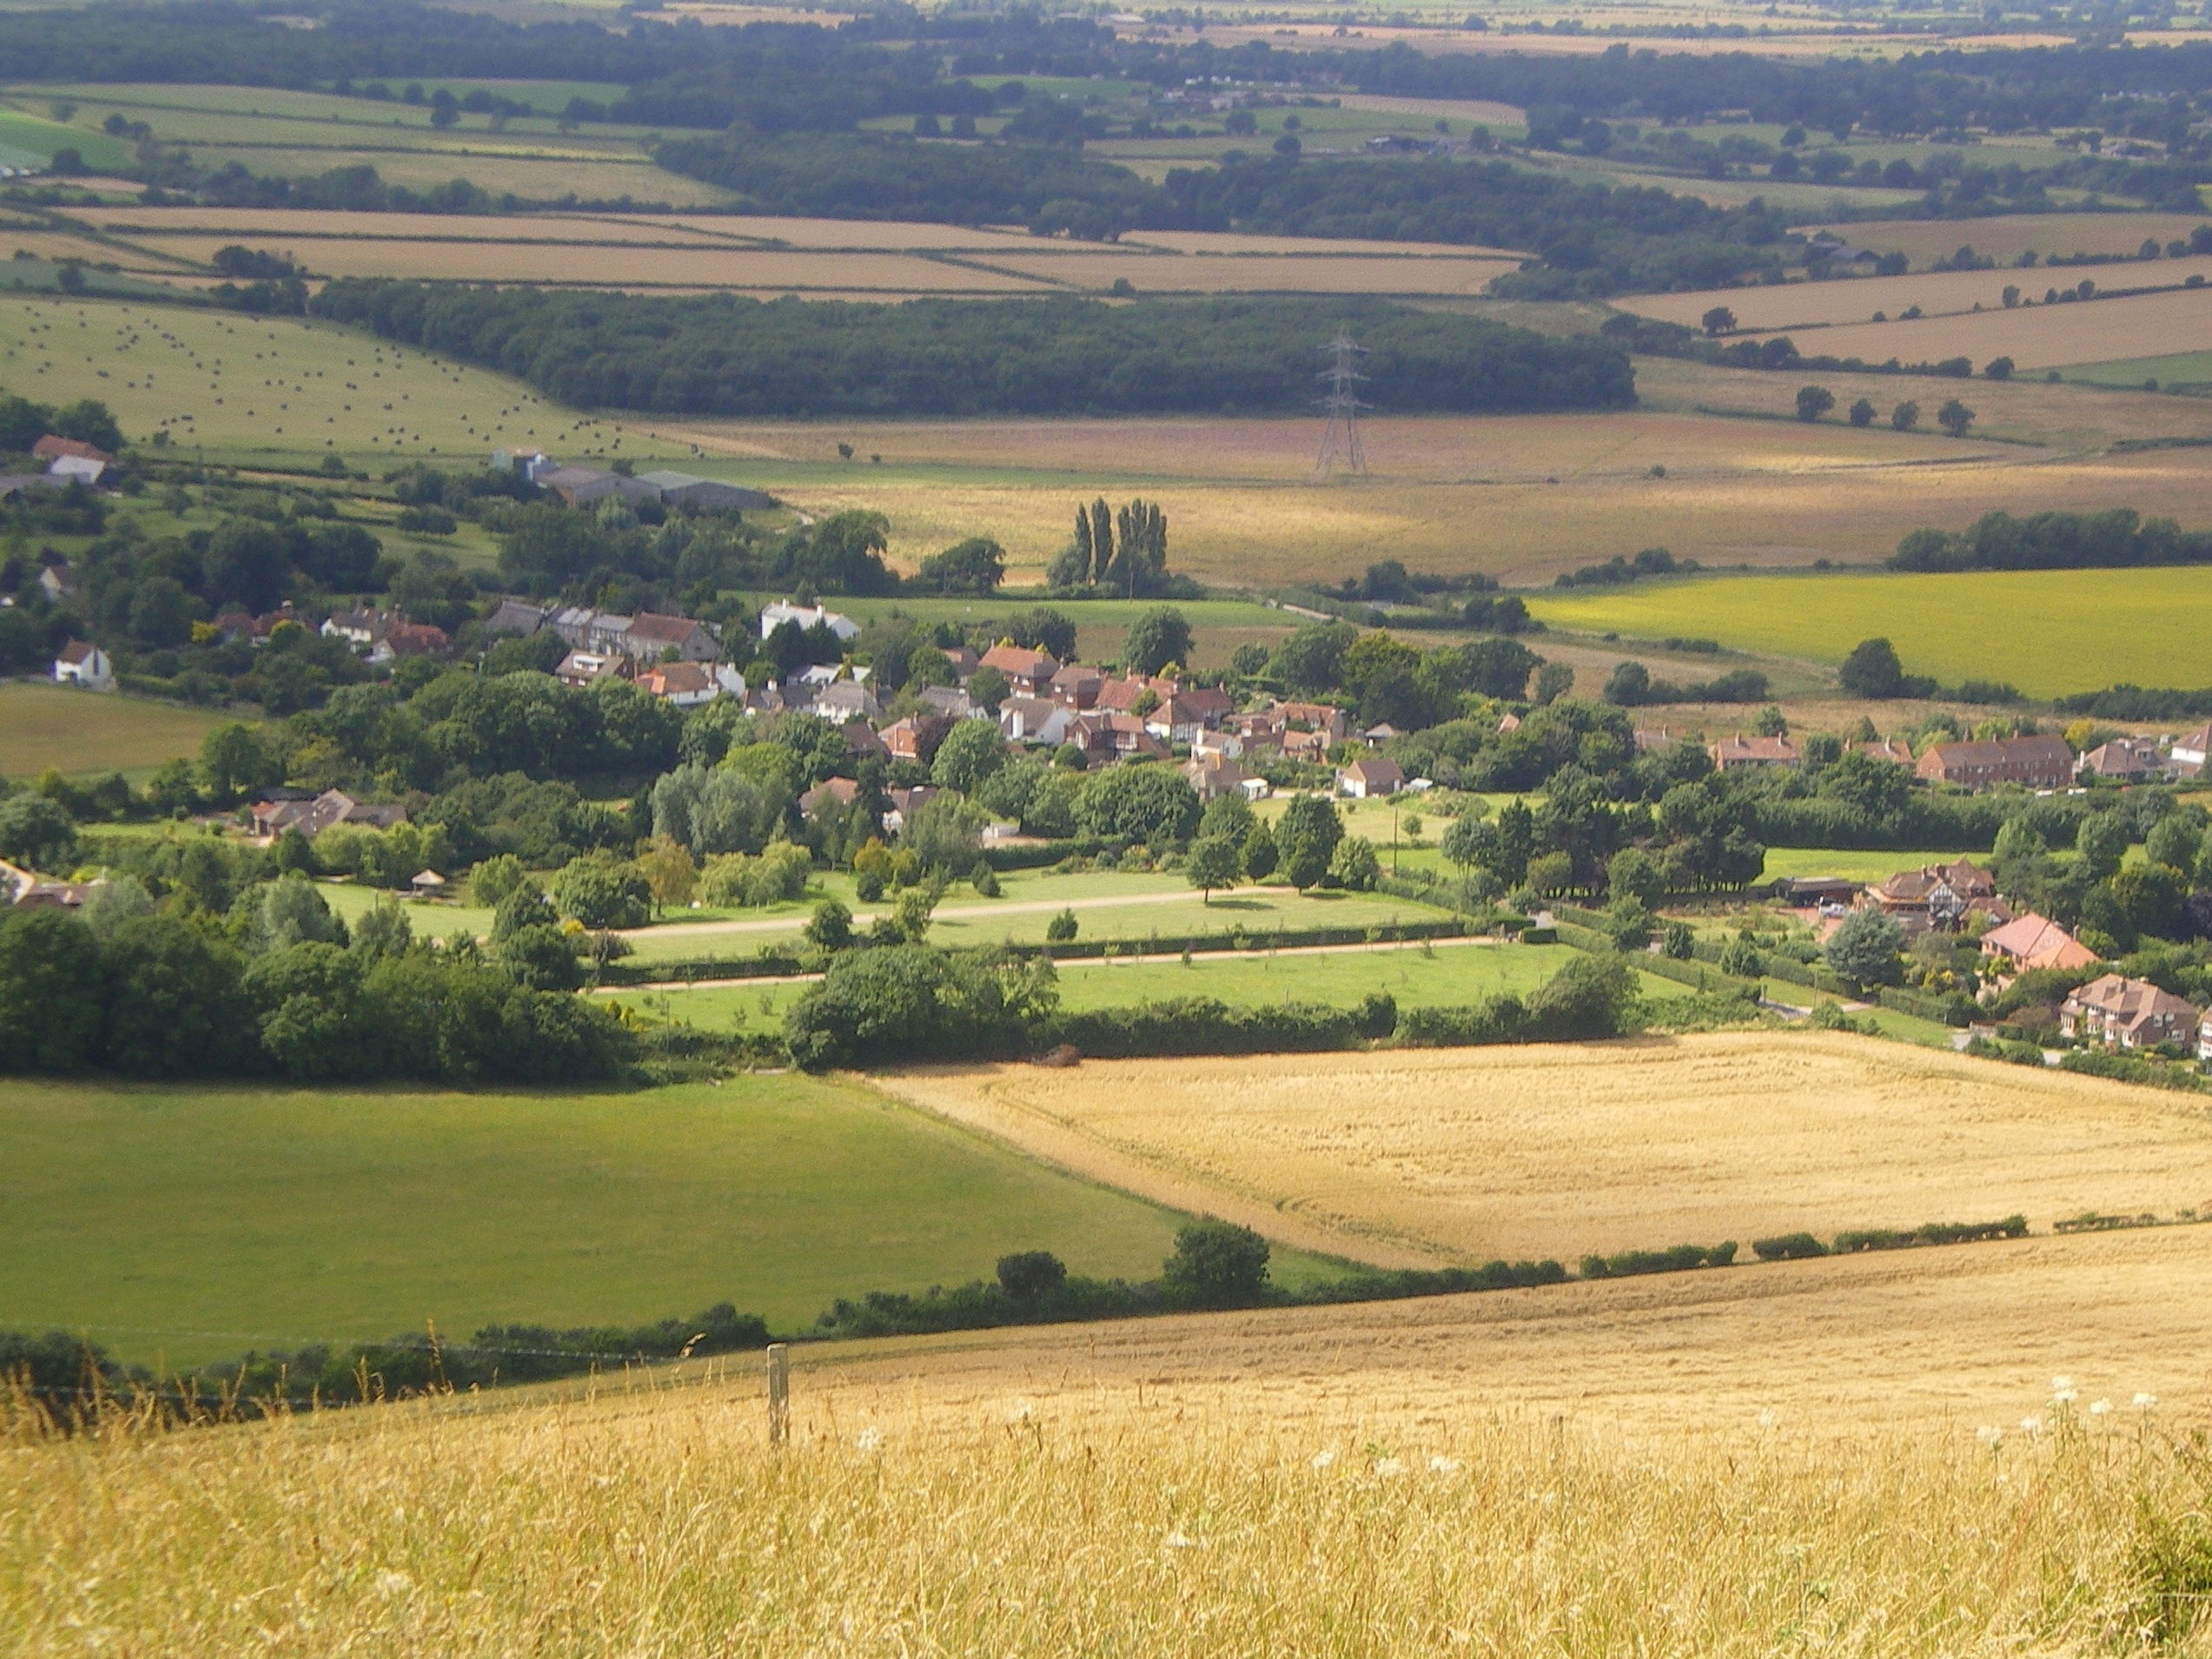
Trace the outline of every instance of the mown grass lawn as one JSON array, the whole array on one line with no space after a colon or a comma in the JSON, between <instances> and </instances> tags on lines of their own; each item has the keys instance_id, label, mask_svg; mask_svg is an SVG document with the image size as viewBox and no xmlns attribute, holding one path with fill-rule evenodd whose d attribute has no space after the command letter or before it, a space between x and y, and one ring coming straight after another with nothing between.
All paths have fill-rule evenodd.
<instances>
[{"instance_id":1,"label":"mown grass lawn","mask_svg":"<svg viewBox=\"0 0 2212 1659\"><path fill-rule=\"evenodd\" d=\"M692 1312L725 1299L785 1330L805 1325L835 1296L988 1277L1003 1253L1050 1247L1079 1272L1150 1276L1170 1246L1176 1216L1081 1181L855 1087L784 1074L633 1093L517 1094L142 1087L8 1081L0 1088L0 1328L83 1330L132 1358L207 1359L257 1347L387 1337L435 1321L441 1333L463 1336L488 1322L633 1322Z\"/></svg>"}]
</instances>

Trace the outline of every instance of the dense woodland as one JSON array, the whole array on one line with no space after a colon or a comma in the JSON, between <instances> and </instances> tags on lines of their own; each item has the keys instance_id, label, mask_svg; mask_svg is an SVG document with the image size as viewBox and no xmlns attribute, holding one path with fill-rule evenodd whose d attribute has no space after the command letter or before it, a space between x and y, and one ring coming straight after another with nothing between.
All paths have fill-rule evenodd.
<instances>
[{"instance_id":1,"label":"dense woodland","mask_svg":"<svg viewBox=\"0 0 2212 1659\"><path fill-rule=\"evenodd\" d=\"M1075 298L915 301L897 306L713 296L672 298L447 287L376 278L333 281L314 302L316 314L523 377L550 396L583 406L735 415L1223 413L1305 412L1312 407L1320 345L1348 325L1368 348L1368 394L1394 412L1510 412L1628 406L1635 399L1627 354L1609 341L1548 337L1511 327L1362 299L1142 299L1123 307Z\"/></svg>"}]
</instances>

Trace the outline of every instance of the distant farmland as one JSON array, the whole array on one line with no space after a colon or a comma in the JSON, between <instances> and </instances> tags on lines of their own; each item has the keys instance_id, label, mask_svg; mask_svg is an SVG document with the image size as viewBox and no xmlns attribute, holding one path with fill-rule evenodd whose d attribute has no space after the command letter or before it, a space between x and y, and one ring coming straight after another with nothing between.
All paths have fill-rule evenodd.
<instances>
[{"instance_id":1,"label":"distant farmland","mask_svg":"<svg viewBox=\"0 0 2212 1659\"><path fill-rule=\"evenodd\" d=\"M1726 577L1593 593L1531 598L1531 610L1554 627L1642 638L1704 637L1728 645L1838 662L1860 639L1889 637L1910 670L1955 684L1970 678L2007 681L2030 696L2049 697L2120 684L2193 687L2212 684L2212 637L2201 624L2212 605L2212 568L2191 567L2158 570Z\"/></svg>"},{"instance_id":2,"label":"distant farmland","mask_svg":"<svg viewBox=\"0 0 2212 1659\"><path fill-rule=\"evenodd\" d=\"M197 757L206 733L227 717L137 698L30 682L0 682L0 777L22 781L51 767L68 774L148 770L177 757Z\"/></svg>"}]
</instances>

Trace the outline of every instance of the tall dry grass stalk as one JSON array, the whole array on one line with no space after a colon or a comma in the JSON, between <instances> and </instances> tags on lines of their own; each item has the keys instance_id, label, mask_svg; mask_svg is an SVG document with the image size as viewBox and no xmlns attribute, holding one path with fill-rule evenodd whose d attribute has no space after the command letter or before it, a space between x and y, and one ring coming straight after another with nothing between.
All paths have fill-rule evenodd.
<instances>
[{"instance_id":1,"label":"tall dry grass stalk","mask_svg":"<svg viewBox=\"0 0 2212 1659\"><path fill-rule=\"evenodd\" d=\"M2041 1655L2138 1650L2162 1606L2143 1595L2146 1538L2162 1527L2185 1541L2205 1485L2186 1448L2123 1412L1989 1446L1952 1431L1808 1438L1779 1426L1651 1443L1480 1410L1412 1427L1354 1422L1282 1430L1261 1385L1164 1407L1123 1395L1076 1394L965 1420L876 1395L813 1401L791 1447L772 1450L752 1378L525 1404L447 1401L178 1432L118 1414L94 1431L61 1439L18 1425L0 1461L0 1643L10 1654L891 1655Z\"/></svg>"}]
</instances>

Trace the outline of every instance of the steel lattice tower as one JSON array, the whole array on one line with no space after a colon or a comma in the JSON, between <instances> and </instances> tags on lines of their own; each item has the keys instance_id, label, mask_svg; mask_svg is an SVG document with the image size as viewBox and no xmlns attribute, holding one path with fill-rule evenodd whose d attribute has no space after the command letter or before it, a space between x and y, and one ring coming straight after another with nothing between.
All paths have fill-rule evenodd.
<instances>
[{"instance_id":1,"label":"steel lattice tower","mask_svg":"<svg viewBox=\"0 0 2212 1659\"><path fill-rule=\"evenodd\" d=\"M1340 467L1350 474L1361 475L1367 471L1357 419L1360 411L1372 406L1357 398L1355 386L1367 378L1356 367L1356 359L1366 352L1341 330L1325 350L1330 354L1330 366L1317 376L1328 386L1328 396L1317 400L1328 420L1316 463L1316 473L1325 476Z\"/></svg>"}]
</instances>

